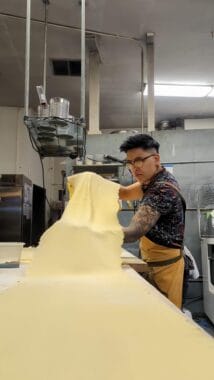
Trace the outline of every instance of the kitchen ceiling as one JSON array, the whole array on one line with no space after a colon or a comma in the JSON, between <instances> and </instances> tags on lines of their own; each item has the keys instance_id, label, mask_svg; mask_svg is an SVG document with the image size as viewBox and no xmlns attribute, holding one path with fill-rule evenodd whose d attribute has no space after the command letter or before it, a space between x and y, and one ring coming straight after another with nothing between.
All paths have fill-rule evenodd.
<instances>
[{"instance_id":1,"label":"kitchen ceiling","mask_svg":"<svg viewBox=\"0 0 214 380\"><path fill-rule=\"evenodd\" d=\"M101 61L101 104L100 125L101 129L140 129L141 121L140 97L141 63L141 41L147 32L155 32L155 82L170 83L195 83L214 84L214 40L211 35L214 30L214 0L86 0L86 30L99 32L98 45ZM70 99L70 113L79 116L80 92L80 77L72 77L54 76L50 59L63 59L76 60L80 59L80 16L81 10L78 0L51 0L48 9L48 38L47 97L60 96ZM26 0L1 0L0 5L0 106L24 106L25 26ZM214 117L214 98L180 98L156 97L156 122L178 118L201 117ZM31 48L30 79L30 106L36 109L38 103L38 99L35 86L42 84L44 27L42 22L44 18L44 5L42 0L32 0Z\"/></svg>"}]
</instances>

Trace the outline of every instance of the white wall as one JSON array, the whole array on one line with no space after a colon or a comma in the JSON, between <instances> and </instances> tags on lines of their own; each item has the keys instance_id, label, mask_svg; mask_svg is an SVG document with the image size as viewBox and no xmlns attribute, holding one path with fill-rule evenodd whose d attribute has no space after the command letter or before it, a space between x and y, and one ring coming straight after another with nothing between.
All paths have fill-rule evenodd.
<instances>
[{"instance_id":1,"label":"white wall","mask_svg":"<svg viewBox=\"0 0 214 380\"><path fill-rule=\"evenodd\" d=\"M9 173L16 173L17 149L17 132L18 112L18 108L0 107L0 173L4 174Z\"/></svg>"},{"instance_id":2,"label":"white wall","mask_svg":"<svg viewBox=\"0 0 214 380\"><path fill-rule=\"evenodd\" d=\"M35 184L43 187L42 178L42 172L41 163L38 154L33 150L26 127L23 121L24 113L24 108L8 107L0 107L0 174L23 174L29 178ZM54 177L54 171L55 159L53 158L47 158L43 159L45 171L45 185L47 192L47 196L49 200L54 200L55 194L53 183L55 182Z\"/></svg>"}]
</instances>

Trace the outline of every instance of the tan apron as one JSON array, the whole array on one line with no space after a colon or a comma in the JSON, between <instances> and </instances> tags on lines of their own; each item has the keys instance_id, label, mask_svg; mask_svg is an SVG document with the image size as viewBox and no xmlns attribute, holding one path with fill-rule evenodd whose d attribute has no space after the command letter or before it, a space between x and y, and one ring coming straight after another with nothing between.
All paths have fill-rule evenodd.
<instances>
[{"instance_id":1,"label":"tan apron","mask_svg":"<svg viewBox=\"0 0 214 380\"><path fill-rule=\"evenodd\" d=\"M143 260L147 262L151 269L149 273L149 281L155 286L172 302L179 308L183 307L182 306L183 281L184 271L184 260L181 253L180 249L169 248L154 243L145 236L140 239L140 246L141 256ZM170 263L174 258L175 262Z\"/></svg>"}]
</instances>

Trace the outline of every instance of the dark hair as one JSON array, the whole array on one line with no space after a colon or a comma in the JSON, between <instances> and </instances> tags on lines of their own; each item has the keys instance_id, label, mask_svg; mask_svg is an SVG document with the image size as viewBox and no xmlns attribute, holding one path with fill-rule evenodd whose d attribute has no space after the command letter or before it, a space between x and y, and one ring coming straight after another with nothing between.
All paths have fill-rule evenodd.
<instances>
[{"instance_id":1,"label":"dark hair","mask_svg":"<svg viewBox=\"0 0 214 380\"><path fill-rule=\"evenodd\" d=\"M128 137L128 139L124 141L122 145L120 147L120 151L125 153L129 150L136 148L141 148L144 150L155 149L158 154L160 144L149 135L145 134L138 134L133 136Z\"/></svg>"}]
</instances>

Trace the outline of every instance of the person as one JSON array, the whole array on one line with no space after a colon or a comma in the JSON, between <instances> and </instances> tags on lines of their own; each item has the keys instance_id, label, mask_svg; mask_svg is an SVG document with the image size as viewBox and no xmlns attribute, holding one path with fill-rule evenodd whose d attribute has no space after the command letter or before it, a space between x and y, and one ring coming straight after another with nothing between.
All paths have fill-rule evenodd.
<instances>
[{"instance_id":1,"label":"person","mask_svg":"<svg viewBox=\"0 0 214 380\"><path fill-rule=\"evenodd\" d=\"M144 134L138 134L128 138L120 147L120 151L126 153L126 158L124 162L137 182L129 186L121 186L119 194L120 199L125 200L141 200L140 206L131 221L128 227L123 227L124 235L124 242L133 242L140 239L140 250L142 259L147 262L150 270L149 273L150 282L178 307L182 307L183 278L184 274L184 260L182 255L185 221L185 201L180 192L179 186L174 176L167 171L160 163L159 147L159 143L153 139L150 135Z\"/></svg>"}]
</instances>

